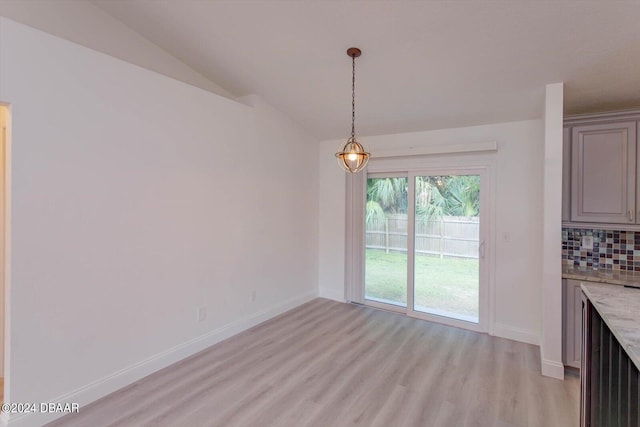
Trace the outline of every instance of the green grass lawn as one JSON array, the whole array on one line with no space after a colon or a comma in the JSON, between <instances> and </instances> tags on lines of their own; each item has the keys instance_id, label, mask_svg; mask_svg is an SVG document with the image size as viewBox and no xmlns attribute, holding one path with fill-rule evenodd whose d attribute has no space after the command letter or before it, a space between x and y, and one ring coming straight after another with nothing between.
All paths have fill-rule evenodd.
<instances>
[{"instance_id":1,"label":"green grass lawn","mask_svg":"<svg viewBox=\"0 0 640 427\"><path fill-rule=\"evenodd\" d=\"M450 258L441 259L437 257L424 255L417 255L415 259L415 305L470 316L478 317L478 271L479 263L477 259ZM366 249L365 289L366 297L370 298L390 300L406 305L407 297L406 293L407 275L407 255L402 253L386 253L382 250Z\"/></svg>"}]
</instances>

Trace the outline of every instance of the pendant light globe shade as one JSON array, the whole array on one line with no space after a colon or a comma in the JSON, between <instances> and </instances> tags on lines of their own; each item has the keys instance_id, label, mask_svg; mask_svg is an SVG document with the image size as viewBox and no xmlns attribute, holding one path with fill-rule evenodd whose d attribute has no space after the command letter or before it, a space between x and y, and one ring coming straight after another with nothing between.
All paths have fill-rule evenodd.
<instances>
[{"instance_id":1,"label":"pendant light globe shade","mask_svg":"<svg viewBox=\"0 0 640 427\"><path fill-rule=\"evenodd\" d=\"M344 144L339 147L339 151L335 155L338 165L344 169L347 173L357 173L366 167L370 156L370 153L366 151L365 147L354 137L350 137Z\"/></svg>"}]
</instances>

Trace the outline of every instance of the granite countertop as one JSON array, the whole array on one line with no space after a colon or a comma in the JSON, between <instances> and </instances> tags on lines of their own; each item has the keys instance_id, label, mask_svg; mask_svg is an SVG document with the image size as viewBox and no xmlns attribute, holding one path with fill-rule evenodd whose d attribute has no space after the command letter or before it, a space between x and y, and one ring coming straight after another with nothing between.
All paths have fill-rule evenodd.
<instances>
[{"instance_id":1,"label":"granite countertop","mask_svg":"<svg viewBox=\"0 0 640 427\"><path fill-rule=\"evenodd\" d=\"M623 285L636 287L640 287L640 272L627 271L621 270L600 269L596 270L592 268L578 267L563 265L562 274L562 278L579 280L617 285Z\"/></svg>"},{"instance_id":2,"label":"granite countertop","mask_svg":"<svg viewBox=\"0 0 640 427\"><path fill-rule=\"evenodd\" d=\"M595 283L584 283L580 286L586 295L638 369L640 369L640 289L621 287L623 286Z\"/></svg>"}]
</instances>

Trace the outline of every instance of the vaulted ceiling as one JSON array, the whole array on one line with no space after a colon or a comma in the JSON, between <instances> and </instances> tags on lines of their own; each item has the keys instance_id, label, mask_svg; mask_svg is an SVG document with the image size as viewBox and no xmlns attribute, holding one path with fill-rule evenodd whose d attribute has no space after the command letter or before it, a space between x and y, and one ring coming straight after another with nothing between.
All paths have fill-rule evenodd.
<instances>
[{"instance_id":1,"label":"vaulted ceiling","mask_svg":"<svg viewBox=\"0 0 640 427\"><path fill-rule=\"evenodd\" d=\"M565 82L565 113L591 112L640 106L640 2L603 0L503 1L331 1L93 0L94 4L235 95L258 94L321 139L346 136L350 131L351 86L351 61L345 52L350 45L360 47L364 53L356 62L356 128L359 135L383 134L536 118L542 115L545 84Z\"/></svg>"}]
</instances>

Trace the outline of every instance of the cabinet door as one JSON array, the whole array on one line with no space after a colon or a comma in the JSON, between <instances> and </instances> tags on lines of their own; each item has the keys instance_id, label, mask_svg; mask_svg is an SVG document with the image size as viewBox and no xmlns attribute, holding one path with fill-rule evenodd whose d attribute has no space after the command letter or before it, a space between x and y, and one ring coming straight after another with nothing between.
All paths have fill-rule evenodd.
<instances>
[{"instance_id":1,"label":"cabinet door","mask_svg":"<svg viewBox=\"0 0 640 427\"><path fill-rule=\"evenodd\" d=\"M563 128L563 147L562 170L562 221L571 221L571 207L570 203L571 197L571 128Z\"/></svg>"},{"instance_id":2,"label":"cabinet door","mask_svg":"<svg viewBox=\"0 0 640 427\"><path fill-rule=\"evenodd\" d=\"M580 282L575 280L563 280L563 361L565 365L580 369L581 351L582 325L582 307Z\"/></svg>"},{"instance_id":3,"label":"cabinet door","mask_svg":"<svg viewBox=\"0 0 640 427\"><path fill-rule=\"evenodd\" d=\"M636 164L636 122L623 122L618 123L576 126L572 129L571 138L572 159L571 166L571 220L578 222L620 223L625 224L635 223L635 196L636 186L635 182Z\"/></svg>"}]
</instances>

